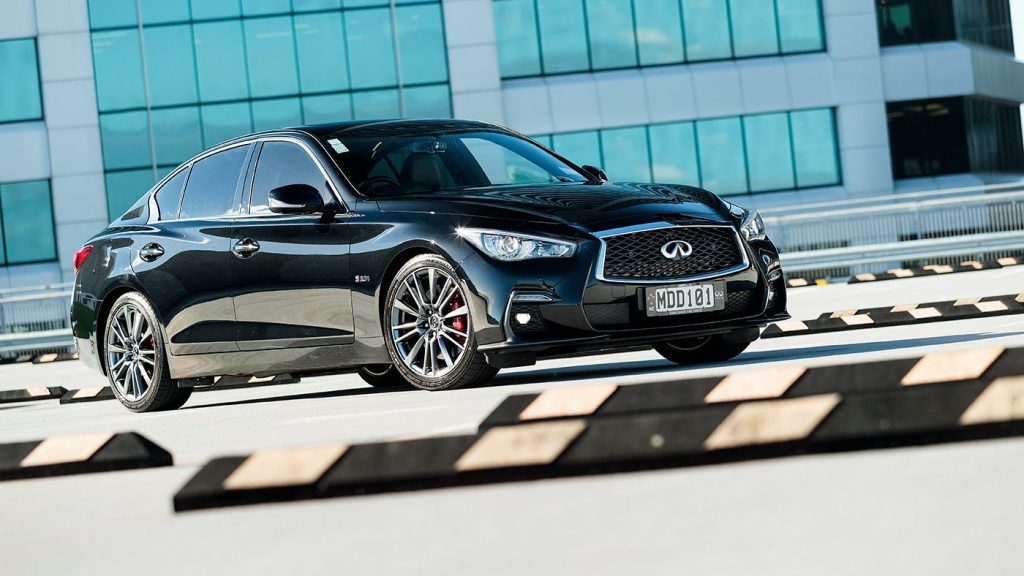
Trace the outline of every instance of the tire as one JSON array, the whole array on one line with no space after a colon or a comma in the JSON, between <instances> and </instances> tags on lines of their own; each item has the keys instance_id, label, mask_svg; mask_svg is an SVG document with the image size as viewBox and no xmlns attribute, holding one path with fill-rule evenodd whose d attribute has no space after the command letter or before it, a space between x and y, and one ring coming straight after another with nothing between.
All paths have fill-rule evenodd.
<instances>
[{"instance_id":1,"label":"tire","mask_svg":"<svg viewBox=\"0 0 1024 576\"><path fill-rule=\"evenodd\" d=\"M383 310L382 327L388 352L397 373L407 382L418 388L432 391L479 385L493 378L498 370L486 363L484 355L478 351L473 331L472 320L461 282L454 268L443 258L435 254L422 254L411 259L399 269L388 289Z\"/></svg>"},{"instance_id":2,"label":"tire","mask_svg":"<svg viewBox=\"0 0 1024 576\"><path fill-rule=\"evenodd\" d=\"M116 300L106 320L104 336L103 355L104 367L114 394L125 407L134 412L150 412L177 409L187 401L192 392L192 388L180 388L171 376L161 329L153 308L141 294L131 292L123 295Z\"/></svg>"},{"instance_id":3,"label":"tire","mask_svg":"<svg viewBox=\"0 0 1024 576\"><path fill-rule=\"evenodd\" d=\"M689 365L728 361L742 353L753 342L725 342L724 336L720 335L672 341L655 344L653 348L666 359L680 365Z\"/></svg>"},{"instance_id":4,"label":"tire","mask_svg":"<svg viewBox=\"0 0 1024 576\"><path fill-rule=\"evenodd\" d=\"M408 382L402 378L401 374L397 370L392 364L381 364L377 365L358 366L357 373L364 382L374 387L380 388L404 386L408 386Z\"/></svg>"}]
</instances>

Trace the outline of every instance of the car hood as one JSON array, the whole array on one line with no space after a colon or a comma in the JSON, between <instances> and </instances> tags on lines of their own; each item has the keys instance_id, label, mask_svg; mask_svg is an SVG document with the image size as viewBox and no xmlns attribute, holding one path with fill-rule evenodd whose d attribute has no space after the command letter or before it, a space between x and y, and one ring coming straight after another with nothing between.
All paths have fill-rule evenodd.
<instances>
[{"instance_id":1,"label":"car hood","mask_svg":"<svg viewBox=\"0 0 1024 576\"><path fill-rule=\"evenodd\" d=\"M682 224L691 223L732 223L729 213L722 200L703 189L677 185L610 183L553 183L527 186L507 186L453 190L378 199L378 206L383 211L438 213L505 219L520 222L562 223L590 232L659 221Z\"/></svg>"}]
</instances>

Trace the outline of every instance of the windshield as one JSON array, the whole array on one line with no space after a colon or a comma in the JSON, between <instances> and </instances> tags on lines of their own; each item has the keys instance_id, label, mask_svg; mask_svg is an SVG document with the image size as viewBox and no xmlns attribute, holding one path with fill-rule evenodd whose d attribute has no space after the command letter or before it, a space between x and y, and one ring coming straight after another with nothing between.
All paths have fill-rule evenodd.
<instances>
[{"instance_id":1,"label":"windshield","mask_svg":"<svg viewBox=\"0 0 1024 576\"><path fill-rule=\"evenodd\" d=\"M392 132L367 133L361 130L340 132L324 139L345 175L363 193L375 197L425 193L464 188L566 182L582 182L588 179L576 169L532 142L506 133L494 131L476 131L407 135L397 135Z\"/></svg>"}]
</instances>

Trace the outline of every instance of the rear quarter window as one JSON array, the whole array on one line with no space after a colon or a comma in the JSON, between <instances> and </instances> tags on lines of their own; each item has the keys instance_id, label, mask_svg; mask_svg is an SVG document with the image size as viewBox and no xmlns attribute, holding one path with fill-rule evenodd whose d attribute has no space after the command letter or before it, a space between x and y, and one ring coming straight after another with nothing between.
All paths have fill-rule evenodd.
<instances>
[{"instance_id":1,"label":"rear quarter window","mask_svg":"<svg viewBox=\"0 0 1024 576\"><path fill-rule=\"evenodd\" d=\"M180 219L197 218L213 218L237 213L236 195L251 145L242 145L225 150L206 157L194 163L187 181L179 215Z\"/></svg>"},{"instance_id":2,"label":"rear quarter window","mask_svg":"<svg viewBox=\"0 0 1024 576\"><path fill-rule=\"evenodd\" d=\"M159 213L158 216L159 220L172 220L177 218L182 194L187 179L189 174L189 168L185 168L180 171L164 184L155 194L155 198Z\"/></svg>"}]
</instances>

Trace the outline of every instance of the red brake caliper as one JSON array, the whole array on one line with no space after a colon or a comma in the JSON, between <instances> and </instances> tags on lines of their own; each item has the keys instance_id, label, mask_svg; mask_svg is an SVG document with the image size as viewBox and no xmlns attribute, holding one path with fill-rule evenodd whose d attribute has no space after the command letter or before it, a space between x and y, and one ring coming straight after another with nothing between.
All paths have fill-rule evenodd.
<instances>
[{"instance_id":1,"label":"red brake caliper","mask_svg":"<svg viewBox=\"0 0 1024 576\"><path fill-rule=\"evenodd\" d=\"M461 332L465 332L467 328L467 319L466 315L453 317L451 327ZM456 293L450 302L450 308L449 312L453 311L463 306L464 304L461 299L461 295ZM465 340L462 336L455 335L454 337L461 342Z\"/></svg>"}]
</instances>

